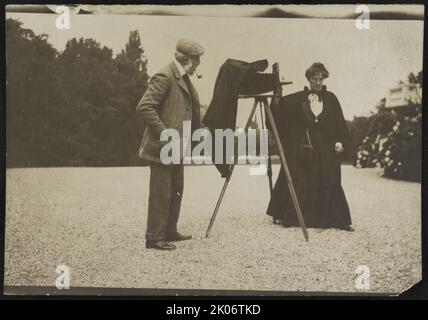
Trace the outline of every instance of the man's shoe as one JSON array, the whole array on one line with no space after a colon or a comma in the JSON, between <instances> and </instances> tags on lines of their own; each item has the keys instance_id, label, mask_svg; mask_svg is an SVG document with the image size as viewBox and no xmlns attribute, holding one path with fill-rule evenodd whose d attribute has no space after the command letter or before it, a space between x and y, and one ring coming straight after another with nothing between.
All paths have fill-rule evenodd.
<instances>
[{"instance_id":1,"label":"man's shoe","mask_svg":"<svg viewBox=\"0 0 428 320\"><path fill-rule=\"evenodd\" d=\"M169 241L180 241L189 240L193 237L190 235L185 235L181 234L178 232L175 233L171 235L166 235L166 240Z\"/></svg>"},{"instance_id":2,"label":"man's shoe","mask_svg":"<svg viewBox=\"0 0 428 320\"><path fill-rule=\"evenodd\" d=\"M161 250L169 250L169 251L177 249L176 248L176 246L163 240L159 240L161 241L146 241L146 248L156 249Z\"/></svg>"}]
</instances>

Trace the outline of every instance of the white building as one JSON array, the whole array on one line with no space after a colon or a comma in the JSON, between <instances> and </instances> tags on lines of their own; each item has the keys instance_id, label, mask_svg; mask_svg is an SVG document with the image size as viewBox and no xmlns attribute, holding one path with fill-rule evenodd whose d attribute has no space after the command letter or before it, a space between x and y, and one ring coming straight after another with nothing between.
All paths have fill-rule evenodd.
<instances>
[{"instance_id":1,"label":"white building","mask_svg":"<svg viewBox=\"0 0 428 320\"><path fill-rule=\"evenodd\" d=\"M417 104L422 104L422 89L420 84L412 83L406 83L401 80L397 86L389 90L389 93L386 99L385 107L390 108L401 107L409 105L410 103Z\"/></svg>"}]
</instances>

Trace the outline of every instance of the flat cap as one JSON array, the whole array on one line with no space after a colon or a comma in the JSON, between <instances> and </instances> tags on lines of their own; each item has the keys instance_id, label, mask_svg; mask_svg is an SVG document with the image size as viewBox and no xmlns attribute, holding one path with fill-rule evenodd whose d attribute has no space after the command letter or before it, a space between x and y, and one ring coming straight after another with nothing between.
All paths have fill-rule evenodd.
<instances>
[{"instance_id":1,"label":"flat cap","mask_svg":"<svg viewBox=\"0 0 428 320\"><path fill-rule=\"evenodd\" d=\"M183 54L191 56L199 56L203 54L204 52L204 48L199 44L192 40L186 39L181 39L177 42L176 49L177 51Z\"/></svg>"}]
</instances>

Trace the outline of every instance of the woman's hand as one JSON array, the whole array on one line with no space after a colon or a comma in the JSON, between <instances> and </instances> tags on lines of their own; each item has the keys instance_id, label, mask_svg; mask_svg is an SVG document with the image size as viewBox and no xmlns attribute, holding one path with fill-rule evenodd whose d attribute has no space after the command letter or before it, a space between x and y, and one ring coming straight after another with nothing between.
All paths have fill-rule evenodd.
<instances>
[{"instance_id":1,"label":"woman's hand","mask_svg":"<svg viewBox=\"0 0 428 320\"><path fill-rule=\"evenodd\" d=\"M342 153L344 151L343 146L341 142L336 142L335 146L335 150L337 154Z\"/></svg>"}]
</instances>

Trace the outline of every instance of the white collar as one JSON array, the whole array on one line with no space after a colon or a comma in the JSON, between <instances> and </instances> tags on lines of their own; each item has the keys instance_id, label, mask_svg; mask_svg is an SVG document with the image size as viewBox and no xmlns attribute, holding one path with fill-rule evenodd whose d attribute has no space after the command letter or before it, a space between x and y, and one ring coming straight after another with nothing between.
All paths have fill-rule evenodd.
<instances>
[{"instance_id":1,"label":"white collar","mask_svg":"<svg viewBox=\"0 0 428 320\"><path fill-rule=\"evenodd\" d=\"M178 69L181 76L182 78L186 73L186 72L180 63L174 58L174 62L177 68Z\"/></svg>"}]
</instances>

